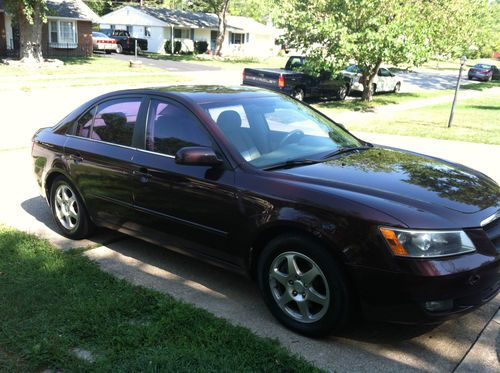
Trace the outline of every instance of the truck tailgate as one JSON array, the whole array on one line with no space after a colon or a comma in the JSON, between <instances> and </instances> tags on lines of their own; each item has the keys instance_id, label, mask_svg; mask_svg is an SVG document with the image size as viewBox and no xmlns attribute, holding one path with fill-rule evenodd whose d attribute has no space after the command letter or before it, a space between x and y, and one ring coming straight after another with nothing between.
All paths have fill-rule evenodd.
<instances>
[{"instance_id":1,"label":"truck tailgate","mask_svg":"<svg viewBox=\"0 0 500 373\"><path fill-rule=\"evenodd\" d=\"M278 80L279 76L283 73L283 69L257 69L245 68L244 73L243 84L253 85L265 88L278 88Z\"/></svg>"}]
</instances>

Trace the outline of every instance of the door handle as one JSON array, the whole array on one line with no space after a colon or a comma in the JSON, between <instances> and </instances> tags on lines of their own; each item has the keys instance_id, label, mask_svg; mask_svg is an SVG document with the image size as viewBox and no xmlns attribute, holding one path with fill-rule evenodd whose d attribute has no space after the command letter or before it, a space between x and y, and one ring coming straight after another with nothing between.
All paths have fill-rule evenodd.
<instances>
[{"instance_id":1,"label":"door handle","mask_svg":"<svg viewBox=\"0 0 500 373\"><path fill-rule=\"evenodd\" d=\"M78 154L70 154L69 158L73 161L78 164L79 163L83 162L83 157Z\"/></svg>"},{"instance_id":2,"label":"door handle","mask_svg":"<svg viewBox=\"0 0 500 373\"><path fill-rule=\"evenodd\" d=\"M142 169L132 171L132 175L139 178L139 181L142 183L147 183L152 176L151 174L146 171L148 170L144 168L140 168Z\"/></svg>"}]
</instances>

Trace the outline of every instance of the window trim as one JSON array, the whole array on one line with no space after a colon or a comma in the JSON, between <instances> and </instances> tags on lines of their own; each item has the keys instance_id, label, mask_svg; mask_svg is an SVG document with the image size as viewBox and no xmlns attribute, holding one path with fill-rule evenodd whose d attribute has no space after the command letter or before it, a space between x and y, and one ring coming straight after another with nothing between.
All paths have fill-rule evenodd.
<instances>
[{"instance_id":1,"label":"window trim","mask_svg":"<svg viewBox=\"0 0 500 373\"><path fill-rule=\"evenodd\" d=\"M78 23L76 20L64 19L48 19L48 31L49 47L53 48L62 49L74 49L78 48ZM68 23L72 23L73 27L74 33L73 32L74 41L70 43L66 42L60 42L61 38L61 22ZM57 41L52 41L52 34L53 32L52 27L53 23L57 25Z\"/></svg>"},{"instance_id":2,"label":"window trim","mask_svg":"<svg viewBox=\"0 0 500 373\"><path fill-rule=\"evenodd\" d=\"M142 94L126 94L106 98L100 101L94 102L89 106L75 119L71 125L71 130L66 131L66 136L98 142L106 144L114 145L131 149L143 150L137 146L138 144L142 145L141 141L143 137L142 131L146 128L147 112L145 114L143 110L148 110L149 106L149 96ZM93 130L95 119L99 105L100 105L109 101L119 100L122 99L140 99L140 105L137 115L136 124L134 127L132 138L132 145L130 146L109 142L101 140L93 139L90 136ZM94 115L93 115L91 128L89 132L89 137L84 137L76 135L78 121L90 110L94 110Z\"/></svg>"}]
</instances>

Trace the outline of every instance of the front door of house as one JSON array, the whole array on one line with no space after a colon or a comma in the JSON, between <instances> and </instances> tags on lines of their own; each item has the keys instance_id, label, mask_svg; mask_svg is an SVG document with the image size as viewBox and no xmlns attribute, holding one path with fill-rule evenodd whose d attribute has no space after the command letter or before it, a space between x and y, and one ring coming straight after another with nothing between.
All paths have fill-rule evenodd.
<instances>
[{"instance_id":1,"label":"front door of house","mask_svg":"<svg viewBox=\"0 0 500 373\"><path fill-rule=\"evenodd\" d=\"M216 31L211 31L211 42L210 44L211 48L210 48L213 55L215 52L216 47L216 43L218 32Z\"/></svg>"}]
</instances>

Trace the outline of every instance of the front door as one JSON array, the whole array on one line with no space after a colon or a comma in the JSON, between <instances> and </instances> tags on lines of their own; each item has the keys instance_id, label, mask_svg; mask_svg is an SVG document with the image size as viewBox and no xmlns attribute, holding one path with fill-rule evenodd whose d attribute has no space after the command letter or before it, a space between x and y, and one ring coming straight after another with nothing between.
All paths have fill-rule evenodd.
<instances>
[{"instance_id":1,"label":"front door","mask_svg":"<svg viewBox=\"0 0 500 373\"><path fill-rule=\"evenodd\" d=\"M217 31L211 31L211 35L210 44L211 53L214 54L216 49L216 41L218 33Z\"/></svg>"},{"instance_id":2,"label":"front door","mask_svg":"<svg viewBox=\"0 0 500 373\"><path fill-rule=\"evenodd\" d=\"M134 159L134 169L137 174L134 181L134 202L136 210L141 214L140 223L148 234L155 235L160 243L167 245L172 244L172 249L221 259L226 262L235 264L237 258L235 250L229 247L230 234L241 222L234 186L234 171L223 166L218 167L185 165L180 165L175 162L175 155L180 148L191 146L206 146L216 149L211 137L195 116L185 107L173 101L152 98L149 106L146 141L146 150L138 151Z\"/></svg>"}]
</instances>

